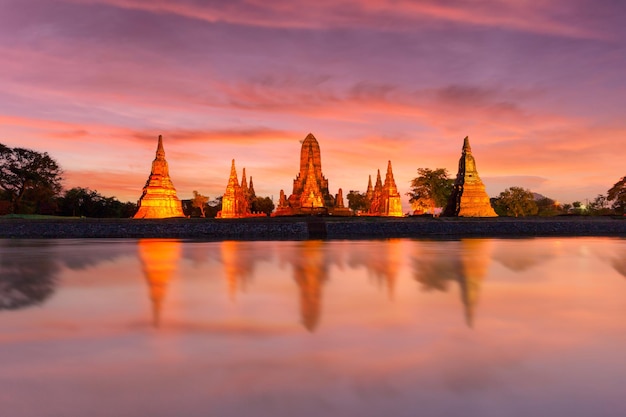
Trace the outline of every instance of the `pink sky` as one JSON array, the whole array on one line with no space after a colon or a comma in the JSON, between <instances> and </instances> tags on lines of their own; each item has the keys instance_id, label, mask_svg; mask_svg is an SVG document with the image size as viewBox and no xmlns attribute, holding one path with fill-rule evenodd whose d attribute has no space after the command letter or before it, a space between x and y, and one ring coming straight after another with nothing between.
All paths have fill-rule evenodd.
<instances>
[{"instance_id":1,"label":"pink sky","mask_svg":"<svg viewBox=\"0 0 626 417\"><path fill-rule=\"evenodd\" d=\"M626 87L624 71L626 67L626 5L608 0L479 1L337 0L218 1L112 0L0 0L0 143L48 152L65 169L65 187L83 186L124 201L136 201L147 178L159 134L163 135L172 178L180 198L190 198L194 189L214 199L225 191L232 158L253 177L257 195L278 197L280 188L289 194L299 167L300 141L311 131L321 145L323 171L334 194L338 188L365 191L368 176L392 161L396 182L403 195L419 167L445 168L455 176L463 138L469 135L481 176L491 197L511 186L521 186L565 202L590 199L606 191L623 176L626 157Z\"/></svg>"}]
</instances>

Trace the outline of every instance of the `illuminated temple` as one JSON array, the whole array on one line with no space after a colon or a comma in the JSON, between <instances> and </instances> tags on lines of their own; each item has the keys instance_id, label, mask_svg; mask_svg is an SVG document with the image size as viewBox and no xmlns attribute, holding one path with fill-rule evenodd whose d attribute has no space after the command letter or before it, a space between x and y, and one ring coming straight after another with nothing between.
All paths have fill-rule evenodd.
<instances>
[{"instance_id":1,"label":"illuminated temple","mask_svg":"<svg viewBox=\"0 0 626 417\"><path fill-rule=\"evenodd\" d=\"M475 160L473 156L468 137L465 137L463 146L462 155L459 161L459 169L450 198L442 216L477 217L493 217L497 216L490 203L490 199L485 190L485 187L478 174Z\"/></svg>"},{"instance_id":2,"label":"illuminated temple","mask_svg":"<svg viewBox=\"0 0 626 417\"><path fill-rule=\"evenodd\" d=\"M322 173L321 160L321 153L319 144L313 134L309 133L303 142L301 147L300 170L293 182L293 190L291 195L287 198L283 190L281 189L279 203L273 216L283 216L309 214L351 215L351 211L343 205L343 197L341 191L336 198L329 193L328 181Z\"/></svg>"},{"instance_id":3,"label":"illuminated temple","mask_svg":"<svg viewBox=\"0 0 626 417\"><path fill-rule=\"evenodd\" d=\"M176 195L176 191L169 175L168 163L165 158L162 136L159 134L156 156L152 164L151 172L147 181L143 189L142 195L138 202L138 211L133 217L137 219L152 219L178 217L185 217L182 208L182 204Z\"/></svg>"},{"instance_id":4,"label":"illuminated temple","mask_svg":"<svg viewBox=\"0 0 626 417\"><path fill-rule=\"evenodd\" d=\"M249 187L244 167L243 171L241 185L238 180L234 158L231 165L231 170L227 186L222 198L222 209L217 216L219 218L240 218L266 216L263 212L255 214L251 212L253 199L256 198L251 176Z\"/></svg>"},{"instance_id":5,"label":"illuminated temple","mask_svg":"<svg viewBox=\"0 0 626 417\"><path fill-rule=\"evenodd\" d=\"M383 185L379 169L377 175L376 183L373 188L370 176L366 193L366 197L370 205L367 215L376 216L403 217L401 201L401 197L398 191L393 175L391 161L388 161L387 174Z\"/></svg>"}]
</instances>

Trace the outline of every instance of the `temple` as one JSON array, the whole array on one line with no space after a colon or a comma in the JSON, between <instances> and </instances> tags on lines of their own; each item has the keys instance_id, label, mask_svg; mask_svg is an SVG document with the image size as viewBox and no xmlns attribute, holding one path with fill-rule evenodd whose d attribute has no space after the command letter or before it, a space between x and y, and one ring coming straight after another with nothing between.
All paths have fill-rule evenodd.
<instances>
[{"instance_id":1,"label":"temple","mask_svg":"<svg viewBox=\"0 0 626 417\"><path fill-rule=\"evenodd\" d=\"M235 161L233 158L231 166L231 171L226 189L222 199L222 209L217 216L219 218L240 218L265 216L265 213L255 214L251 212L252 202L256 196L253 187L252 178L250 178L250 187L248 184L244 167L243 172L241 186L239 183L235 166Z\"/></svg>"},{"instance_id":2,"label":"temple","mask_svg":"<svg viewBox=\"0 0 626 417\"><path fill-rule=\"evenodd\" d=\"M321 160L321 153L319 144L313 134L309 133L301 145L300 170L293 182L293 192L287 199L282 189L277 209L272 216L281 216L315 214L351 215L351 211L343 206L343 199L339 202L329 193L328 181L322 173Z\"/></svg>"},{"instance_id":3,"label":"temple","mask_svg":"<svg viewBox=\"0 0 626 417\"><path fill-rule=\"evenodd\" d=\"M387 171L385 180L383 185L379 169L377 174L376 185L372 188L371 176L369 177L368 186L366 193L366 197L370 205L367 215L376 216L403 217L403 215L400 195L397 188L393 175L391 161L388 161Z\"/></svg>"},{"instance_id":4,"label":"temple","mask_svg":"<svg viewBox=\"0 0 626 417\"><path fill-rule=\"evenodd\" d=\"M152 163L152 167L150 175L143 189L142 195L138 202L138 210L133 218L138 219L152 219L178 217L185 217L183 211L181 202L176 195L176 191L169 175L168 163L165 158L162 136L159 134L156 156Z\"/></svg>"},{"instance_id":5,"label":"temple","mask_svg":"<svg viewBox=\"0 0 626 417\"><path fill-rule=\"evenodd\" d=\"M459 168L452 192L442 216L475 217L495 217L497 215L491 205L489 197L485 190L485 187L478 174L475 160L473 156L468 137L465 137L462 153L459 163Z\"/></svg>"}]
</instances>

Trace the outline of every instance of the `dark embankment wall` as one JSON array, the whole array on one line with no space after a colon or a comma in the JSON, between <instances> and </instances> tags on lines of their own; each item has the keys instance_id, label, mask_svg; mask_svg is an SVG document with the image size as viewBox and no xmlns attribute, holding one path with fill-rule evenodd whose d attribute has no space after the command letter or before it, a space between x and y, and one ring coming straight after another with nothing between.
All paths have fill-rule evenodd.
<instances>
[{"instance_id":1,"label":"dark embankment wall","mask_svg":"<svg viewBox=\"0 0 626 417\"><path fill-rule=\"evenodd\" d=\"M514 218L464 219L401 218L397 219L371 218L334 218L298 217L236 220L190 219L141 220L123 219L48 219L44 220L0 219L0 238L168 238L214 240L242 239L247 240L355 239L409 237L416 238L502 237L547 236L607 236L626 237L626 218L571 217L512 219Z\"/></svg>"}]
</instances>

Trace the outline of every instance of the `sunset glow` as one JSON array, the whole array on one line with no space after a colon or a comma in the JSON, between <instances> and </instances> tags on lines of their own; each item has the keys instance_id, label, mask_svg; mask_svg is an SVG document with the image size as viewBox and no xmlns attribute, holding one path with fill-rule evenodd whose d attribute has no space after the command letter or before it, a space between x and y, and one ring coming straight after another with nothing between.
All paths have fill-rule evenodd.
<instances>
[{"instance_id":1,"label":"sunset glow","mask_svg":"<svg viewBox=\"0 0 626 417\"><path fill-rule=\"evenodd\" d=\"M366 190L368 177L390 161L405 213L409 208L407 192L418 167L446 168L451 175L456 174L463 137L469 136L480 176L491 198L510 186L520 186L566 203L602 195L623 176L626 157L626 89L624 82L626 31L626 6L620 2L581 0L448 2L399 0L280 1L234 0L229 2L190 0L0 0L0 143L49 153L65 170L64 188L87 187L124 201L138 201L154 158L155 141L160 133L165 140L170 174L180 199L190 199L193 189L213 199L224 193L232 159L253 173L256 195L277 198L282 188L288 195L299 167L300 142L312 131L319 143L330 193Z\"/></svg>"}]
</instances>

